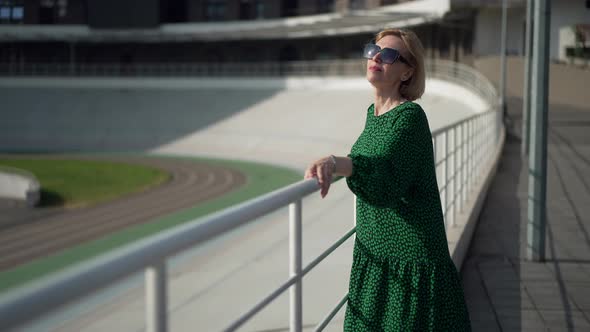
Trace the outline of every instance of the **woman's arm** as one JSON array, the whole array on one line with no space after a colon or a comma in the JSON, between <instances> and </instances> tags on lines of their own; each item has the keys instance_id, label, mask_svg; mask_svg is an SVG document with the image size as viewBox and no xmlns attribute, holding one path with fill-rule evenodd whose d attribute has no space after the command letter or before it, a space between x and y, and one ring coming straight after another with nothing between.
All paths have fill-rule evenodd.
<instances>
[{"instance_id":1,"label":"woman's arm","mask_svg":"<svg viewBox=\"0 0 590 332\"><path fill-rule=\"evenodd\" d=\"M349 154L352 164L352 174L345 179L351 191L359 198L373 205L384 207L397 205L402 198L407 196L416 180L424 162L432 162L427 157L427 153L431 148L432 141L426 117L422 110L414 109L407 109L396 121L391 131L388 135L388 153L384 155L374 155L358 153Z\"/></svg>"},{"instance_id":2,"label":"woman's arm","mask_svg":"<svg viewBox=\"0 0 590 332\"><path fill-rule=\"evenodd\" d=\"M326 196L328 192L334 175L349 177L352 173L352 160L348 157L339 157L331 155L317 160L308 167L305 172L305 179L316 177L321 189L320 193L322 198Z\"/></svg>"}]
</instances>

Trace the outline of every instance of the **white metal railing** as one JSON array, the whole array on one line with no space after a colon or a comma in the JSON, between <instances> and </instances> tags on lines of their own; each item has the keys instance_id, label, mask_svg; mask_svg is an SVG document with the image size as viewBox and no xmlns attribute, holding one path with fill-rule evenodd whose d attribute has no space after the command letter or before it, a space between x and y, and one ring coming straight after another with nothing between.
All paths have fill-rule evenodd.
<instances>
[{"instance_id":1,"label":"white metal railing","mask_svg":"<svg viewBox=\"0 0 590 332\"><path fill-rule=\"evenodd\" d=\"M437 178L442 207L446 226L455 226L457 213L461 212L476 181L494 156L500 140L502 131L502 119L497 111L488 111L439 129L432 133L433 139Z\"/></svg>"},{"instance_id":2,"label":"white metal railing","mask_svg":"<svg viewBox=\"0 0 590 332\"><path fill-rule=\"evenodd\" d=\"M81 264L61 273L12 291L0 298L0 330L6 330L34 319L61 306L109 285L140 270L144 270L146 278L146 325L148 331L167 331L167 273L166 261L169 257L242 226L255 219L285 206L289 205L290 239L290 278L228 326L225 331L232 331L237 329L286 290L290 289L290 331L302 331L302 278L326 257L353 235L356 229L352 229L306 266L302 267L301 220L302 198L318 190L316 181L310 178L206 217L176 227ZM484 79L475 90L490 100L491 110L438 129L432 133L439 190L447 226L454 224L457 211L461 211L476 182L480 180L485 164L497 153L503 126L493 87ZM473 81L481 77L471 69L442 63L437 65L437 76L443 78L448 76L471 88L476 87ZM316 331L322 330L346 302L347 294L342 299L318 325Z\"/></svg>"}]
</instances>

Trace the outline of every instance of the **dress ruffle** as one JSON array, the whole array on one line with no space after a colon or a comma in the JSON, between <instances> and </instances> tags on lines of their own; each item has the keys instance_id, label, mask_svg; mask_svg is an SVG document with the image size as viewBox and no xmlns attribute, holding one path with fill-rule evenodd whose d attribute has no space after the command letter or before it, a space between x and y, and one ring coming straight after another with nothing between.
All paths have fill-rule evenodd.
<instances>
[{"instance_id":1,"label":"dress ruffle","mask_svg":"<svg viewBox=\"0 0 590 332\"><path fill-rule=\"evenodd\" d=\"M349 331L470 331L468 316L463 301L463 295L457 271L451 259L432 261L427 258L412 260L408 260L397 257L390 257L384 260L375 256L357 239L355 243L353 262L344 330Z\"/></svg>"}]
</instances>

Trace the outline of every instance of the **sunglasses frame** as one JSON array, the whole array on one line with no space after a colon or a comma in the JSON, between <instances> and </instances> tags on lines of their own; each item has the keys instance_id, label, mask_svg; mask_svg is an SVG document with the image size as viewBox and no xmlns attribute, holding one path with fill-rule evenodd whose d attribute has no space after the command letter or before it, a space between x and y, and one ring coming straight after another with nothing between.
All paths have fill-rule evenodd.
<instances>
[{"instance_id":1,"label":"sunglasses frame","mask_svg":"<svg viewBox=\"0 0 590 332\"><path fill-rule=\"evenodd\" d=\"M391 48L382 48L379 46L373 43L369 43L364 46L363 53L363 57L367 59L372 59L376 54L381 53L385 51L394 51L397 55L393 60L392 62L387 62L382 59L383 63L389 64L393 64L394 63L398 60L407 65L411 67L413 67L409 62L408 60L404 58L398 50ZM371 57L366 54L367 47L372 47L376 49L377 49L377 53Z\"/></svg>"}]
</instances>

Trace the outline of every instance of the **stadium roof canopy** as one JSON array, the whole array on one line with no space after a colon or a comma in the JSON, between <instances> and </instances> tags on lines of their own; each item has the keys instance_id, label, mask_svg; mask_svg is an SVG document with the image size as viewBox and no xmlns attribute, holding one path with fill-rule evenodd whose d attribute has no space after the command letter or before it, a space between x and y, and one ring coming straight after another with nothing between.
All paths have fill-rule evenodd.
<instances>
[{"instance_id":1,"label":"stadium roof canopy","mask_svg":"<svg viewBox=\"0 0 590 332\"><path fill-rule=\"evenodd\" d=\"M418 0L390 6L385 6L372 10L352 10L345 13L335 13L287 18L250 21L231 21L208 23L165 24L152 29L93 29L84 25L61 25L57 26L37 25L14 25L0 26L0 41L53 41L76 42L173 42L227 40L268 39L288 39L372 33L386 27L409 27L439 20L449 9L449 1L441 0Z\"/></svg>"}]
</instances>

